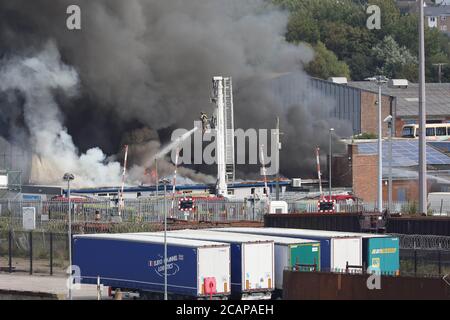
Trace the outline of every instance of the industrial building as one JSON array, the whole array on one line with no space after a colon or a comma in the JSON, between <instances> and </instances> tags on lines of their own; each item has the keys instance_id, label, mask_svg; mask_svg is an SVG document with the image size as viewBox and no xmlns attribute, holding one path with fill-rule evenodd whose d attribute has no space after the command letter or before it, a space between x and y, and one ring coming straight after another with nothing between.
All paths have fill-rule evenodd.
<instances>
[{"instance_id":1,"label":"industrial building","mask_svg":"<svg viewBox=\"0 0 450 320\"><path fill-rule=\"evenodd\" d=\"M300 105L305 101L321 101L321 109L329 108L328 118L346 121L350 124L354 135L365 133L378 133L377 111L378 91L378 85L370 81L355 81L349 82L344 78L333 78L329 80L325 80L314 78L306 78L300 74L294 73L287 73L271 79L271 85L274 95L283 106L291 106ZM389 115L393 115L394 136L401 137L403 126L407 124L418 124L418 84L409 82L403 79L393 80L382 86L382 115L383 119ZM427 99L427 123L445 123L450 122L450 83L426 83ZM387 124L383 122L383 136L388 136L389 129ZM307 86L308 90L298 90L298 88ZM320 110L316 111L320 116Z\"/></svg>"},{"instance_id":2,"label":"industrial building","mask_svg":"<svg viewBox=\"0 0 450 320\"><path fill-rule=\"evenodd\" d=\"M256 181L238 182L228 184L227 188L229 199L263 198L266 194L265 183L260 181ZM191 185L176 185L175 190L179 195L194 196L214 195L215 185L201 184L193 184ZM88 196L113 199L118 197L120 187L111 188L88 188L71 190L71 194L76 194ZM156 194L157 188L155 185L149 186L124 187L124 199L134 199L144 197L148 197ZM283 180L279 182L280 190L280 194L284 195L291 185L291 180ZM275 194L277 181L268 181L267 186L270 194ZM164 186L159 184L159 194L163 196L164 190ZM167 185L166 188L167 192L171 192L173 187L172 185Z\"/></svg>"},{"instance_id":3,"label":"industrial building","mask_svg":"<svg viewBox=\"0 0 450 320\"><path fill-rule=\"evenodd\" d=\"M403 80L397 85L392 81L388 84L382 86L382 93L386 100L382 102L383 112L383 118L389 115L389 110L394 118L394 136L401 137L403 126L407 124L417 124L419 112L419 84L413 83ZM450 83L426 83L427 103L427 123L446 123L450 122ZM369 97L376 102L378 91L378 87L375 83L368 81L360 81L356 82L351 82L347 85L362 90ZM376 118L375 114L376 108L373 108L374 111L372 121L376 127ZM361 132L376 132L371 126L369 130L365 130ZM370 106L370 99L364 103L366 108ZM389 108L385 107L387 100L391 102ZM385 124L384 135L388 132Z\"/></svg>"},{"instance_id":4,"label":"industrial building","mask_svg":"<svg viewBox=\"0 0 450 320\"><path fill-rule=\"evenodd\" d=\"M378 159L377 150L377 141L364 140L362 141L348 141L347 153L333 156L332 168L334 185L352 187L354 195L368 202L374 202L377 198ZM393 201L417 201L419 192L418 187L418 140L412 139L394 139L392 145L392 161ZM433 146L433 143L427 143L427 160L429 177L428 182L428 192L450 192L450 157L443 151ZM389 141L383 141L383 199L388 199L388 181L390 173L389 166L390 161L389 152Z\"/></svg>"}]
</instances>

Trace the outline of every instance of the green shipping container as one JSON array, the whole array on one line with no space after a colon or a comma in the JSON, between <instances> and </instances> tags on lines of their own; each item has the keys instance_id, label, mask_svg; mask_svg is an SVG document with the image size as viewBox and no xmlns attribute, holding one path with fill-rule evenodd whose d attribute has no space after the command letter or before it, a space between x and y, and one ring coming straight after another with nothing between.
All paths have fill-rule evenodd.
<instances>
[{"instance_id":1,"label":"green shipping container","mask_svg":"<svg viewBox=\"0 0 450 320\"><path fill-rule=\"evenodd\" d=\"M275 244L275 285L276 289L281 290L283 289L283 273L285 269L293 269L300 265L299 270L307 272L309 271L313 271L315 265L317 271L320 271L320 242L313 240L309 240L294 238L286 238L280 237L264 236L265 238L269 238L273 240Z\"/></svg>"},{"instance_id":2,"label":"green shipping container","mask_svg":"<svg viewBox=\"0 0 450 320\"><path fill-rule=\"evenodd\" d=\"M299 265L311 266L315 264L317 271L320 271L320 242L314 242L312 243L305 243L290 245L290 261L289 265L293 268ZM311 270L307 266L299 269L302 270Z\"/></svg>"},{"instance_id":3,"label":"green shipping container","mask_svg":"<svg viewBox=\"0 0 450 320\"><path fill-rule=\"evenodd\" d=\"M400 270L399 247L399 239L396 237L383 236L379 237L372 237L368 236L363 238L363 242L364 258L366 265L375 271L380 271L385 274L398 275Z\"/></svg>"}]
</instances>

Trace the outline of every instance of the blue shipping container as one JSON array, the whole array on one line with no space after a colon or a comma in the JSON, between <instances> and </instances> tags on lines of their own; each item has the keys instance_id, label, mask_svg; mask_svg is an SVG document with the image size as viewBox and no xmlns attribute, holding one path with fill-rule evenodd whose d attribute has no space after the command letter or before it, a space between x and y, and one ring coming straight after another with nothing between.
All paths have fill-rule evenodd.
<instances>
[{"instance_id":1,"label":"blue shipping container","mask_svg":"<svg viewBox=\"0 0 450 320\"><path fill-rule=\"evenodd\" d=\"M73 264L79 268L79 275L82 283L95 284L99 275L102 284L113 287L141 291L164 292L164 243L162 237L154 237L130 235L112 235L100 234L98 235L82 235L74 236L73 245ZM228 244L212 242L172 239L168 237L168 294L196 297L207 296L204 291L203 282L206 277L214 277L217 282L217 295L229 295L230 271L230 250Z\"/></svg>"}]
</instances>

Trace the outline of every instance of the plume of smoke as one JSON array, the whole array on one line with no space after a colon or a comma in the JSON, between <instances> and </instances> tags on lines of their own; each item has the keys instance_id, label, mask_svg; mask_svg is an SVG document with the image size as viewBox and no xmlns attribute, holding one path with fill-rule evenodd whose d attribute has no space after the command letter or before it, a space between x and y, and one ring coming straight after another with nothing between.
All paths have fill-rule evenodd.
<instances>
[{"instance_id":1,"label":"plume of smoke","mask_svg":"<svg viewBox=\"0 0 450 320\"><path fill-rule=\"evenodd\" d=\"M120 165L116 163L104 163L106 157L100 149L94 148L79 156L78 151L66 129L62 124L62 117L59 108L54 99L54 90L61 90L65 95L72 96L77 95L78 81L78 75L74 69L61 63L59 53L54 43L50 42L37 55L30 57L15 57L9 60L1 60L0 65L0 91L5 92L17 91L23 96L24 104L23 104L25 123L29 132L29 138L33 153L31 180L43 183L54 183L60 181L64 172L73 172L77 178L74 184L89 185L106 184L111 182L115 183L120 180Z\"/></svg>"},{"instance_id":2,"label":"plume of smoke","mask_svg":"<svg viewBox=\"0 0 450 320\"><path fill-rule=\"evenodd\" d=\"M282 172L291 175L313 170L313 148L317 145L326 146L329 123L322 120L316 110L322 106L320 98L315 101L307 100L301 105L284 105L269 96L265 82L267 75L296 71L304 77L302 66L313 58L313 52L308 46L288 44L284 38L288 15L265 0L166 0L58 0L2 0L0 4L0 40L4 45L0 51L0 56L33 52L50 38L54 40L66 65L59 64L66 83L55 85L47 84L32 77L49 92L56 88L61 89L68 94L77 88L76 69L79 75L81 103L86 99L93 100L92 107L99 113L112 115L121 126L88 126L89 122L98 122L84 115L64 118L67 128L83 127L108 133L103 135L91 134L74 137L81 144L94 147L112 143L108 138L121 129L123 134L141 126L161 131L177 127L191 128L201 111L212 112L209 100L210 78L216 75L232 76L234 81L236 128L273 128L276 116L280 116L285 137L282 159ZM70 101L60 105L61 115L56 107L52 109L55 128L51 131L55 134L62 151L55 152L49 165L39 164L41 168L52 167L67 153L77 155L77 148L61 123L65 115L72 114L77 108ZM84 175L94 184L106 183L106 170L111 172L107 181L114 180L120 165L114 162L104 165L105 156L99 149L86 152L87 160L103 165L99 168L92 167ZM73 4L80 5L82 12L82 31L70 31L65 28L67 7ZM142 167L150 165L148 155L157 153L152 149L162 141L167 140L167 135L140 146L142 158L136 160L136 165ZM33 145L38 155L47 154L50 149L57 149L45 145ZM43 120L32 113L26 115L27 123ZM77 161L69 159L64 163L69 171ZM21 91L25 97L30 96L28 87ZM308 87L298 87L298 92L307 93ZM48 176L42 168L38 180ZM204 179L191 171L194 180ZM117 140L116 153L123 146ZM140 175L135 168L136 179Z\"/></svg>"}]
</instances>

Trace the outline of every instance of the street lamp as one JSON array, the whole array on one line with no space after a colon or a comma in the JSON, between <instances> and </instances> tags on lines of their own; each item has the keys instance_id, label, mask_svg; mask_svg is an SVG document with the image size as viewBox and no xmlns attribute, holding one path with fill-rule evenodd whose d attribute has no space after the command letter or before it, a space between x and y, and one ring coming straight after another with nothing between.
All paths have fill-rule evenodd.
<instances>
[{"instance_id":1,"label":"street lamp","mask_svg":"<svg viewBox=\"0 0 450 320\"><path fill-rule=\"evenodd\" d=\"M393 127L393 117L390 115L384 119L384 122L388 124L389 134L389 150L388 154L389 164L389 168L388 189L388 209L390 213L392 209L393 193L392 170L392 159L393 155L392 154L393 152L392 147Z\"/></svg>"},{"instance_id":2,"label":"street lamp","mask_svg":"<svg viewBox=\"0 0 450 320\"><path fill-rule=\"evenodd\" d=\"M384 76L380 75L373 77L365 79L374 82L378 85L378 102L377 100L378 108L378 167L377 200L377 209L381 214L383 210L382 197L382 85L387 83L388 79Z\"/></svg>"},{"instance_id":3,"label":"street lamp","mask_svg":"<svg viewBox=\"0 0 450 320\"><path fill-rule=\"evenodd\" d=\"M158 181L164 185L164 300L168 300L167 279L167 203L166 205L167 185L171 182L167 179L161 179L163 180Z\"/></svg>"},{"instance_id":4,"label":"street lamp","mask_svg":"<svg viewBox=\"0 0 450 320\"><path fill-rule=\"evenodd\" d=\"M426 146L426 91L425 84L426 80L425 65L425 49L424 18L424 0L420 0L419 3L419 76L419 126L420 130L419 145L419 212L423 214L427 214L427 169Z\"/></svg>"},{"instance_id":5,"label":"street lamp","mask_svg":"<svg viewBox=\"0 0 450 320\"><path fill-rule=\"evenodd\" d=\"M70 187L70 182L75 179L74 175L70 173L65 173L62 180L67 181L67 186L68 186L67 190L68 206L68 228L69 250L69 275L70 282L68 288L68 292L69 300L72 300L72 236L71 209Z\"/></svg>"},{"instance_id":6,"label":"street lamp","mask_svg":"<svg viewBox=\"0 0 450 320\"><path fill-rule=\"evenodd\" d=\"M329 200L331 203L332 199L332 136L334 132L335 129L334 128L330 128L329 131Z\"/></svg>"}]
</instances>

